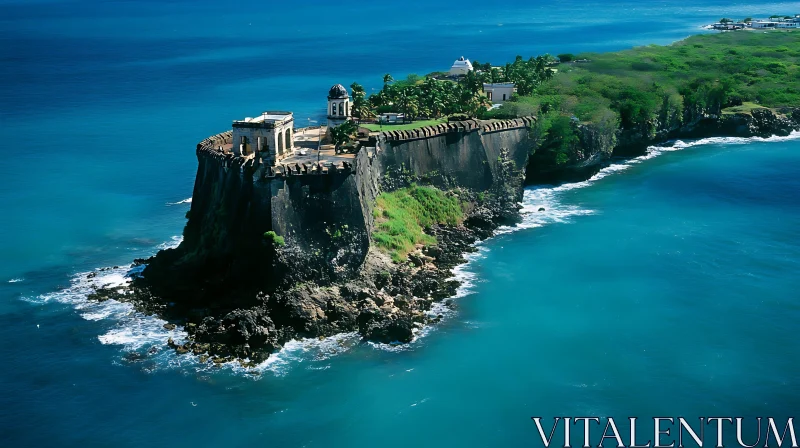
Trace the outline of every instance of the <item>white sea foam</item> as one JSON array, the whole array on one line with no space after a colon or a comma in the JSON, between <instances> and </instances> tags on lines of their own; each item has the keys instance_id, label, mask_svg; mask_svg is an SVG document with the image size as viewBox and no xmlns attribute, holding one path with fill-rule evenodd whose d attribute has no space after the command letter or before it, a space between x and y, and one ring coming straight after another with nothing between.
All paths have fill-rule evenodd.
<instances>
[{"instance_id":1,"label":"white sea foam","mask_svg":"<svg viewBox=\"0 0 800 448\"><path fill-rule=\"evenodd\" d=\"M172 249L177 248L183 240L183 236L173 236L169 242L165 242L157 246L158 250Z\"/></svg>"},{"instance_id":2,"label":"white sea foam","mask_svg":"<svg viewBox=\"0 0 800 448\"><path fill-rule=\"evenodd\" d=\"M8 281L8 283L16 283L23 282L24 280L24 278L13 278Z\"/></svg>"},{"instance_id":3,"label":"white sea foam","mask_svg":"<svg viewBox=\"0 0 800 448\"><path fill-rule=\"evenodd\" d=\"M100 302L88 300L88 296L101 287L106 288L124 287L131 282L131 274L140 270L130 266L79 273L72 278L70 286L62 290L38 296L35 300L45 302L53 301L72 305L84 319L92 321L111 321L116 325L98 338L102 344L120 345L127 351L164 344L170 336L178 343L182 342L186 335L181 327L171 330L164 329L165 321L152 316L147 316L136 311L131 304L110 300Z\"/></svg>"},{"instance_id":4,"label":"white sea foam","mask_svg":"<svg viewBox=\"0 0 800 448\"><path fill-rule=\"evenodd\" d=\"M187 204L191 204L192 202L192 198L190 197L191 198L187 198L180 201L168 203L167 205L174 205Z\"/></svg>"},{"instance_id":5,"label":"white sea foam","mask_svg":"<svg viewBox=\"0 0 800 448\"><path fill-rule=\"evenodd\" d=\"M360 342L360 336L356 332L337 334L323 339L309 338L289 341L279 352L273 354L265 361L258 365L252 370L261 373L269 372L277 376L283 376L289 372L293 366L304 363L309 363L308 368L314 370L326 370L329 366L323 362L348 351ZM239 370L238 364L230 363L233 370Z\"/></svg>"}]
</instances>

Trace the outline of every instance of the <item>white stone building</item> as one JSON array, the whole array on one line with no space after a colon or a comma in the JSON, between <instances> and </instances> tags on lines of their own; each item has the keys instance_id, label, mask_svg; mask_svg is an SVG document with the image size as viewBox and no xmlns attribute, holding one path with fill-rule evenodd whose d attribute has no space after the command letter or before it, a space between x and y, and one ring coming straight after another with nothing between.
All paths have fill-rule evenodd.
<instances>
[{"instance_id":1,"label":"white stone building","mask_svg":"<svg viewBox=\"0 0 800 448\"><path fill-rule=\"evenodd\" d=\"M273 166L279 161L291 155L293 151L293 113L284 111L264 111L261 116L253 118L248 117L243 120L237 120L233 122L233 132L232 151L237 156L253 156L267 165Z\"/></svg>"},{"instance_id":2,"label":"white stone building","mask_svg":"<svg viewBox=\"0 0 800 448\"><path fill-rule=\"evenodd\" d=\"M516 90L515 83L483 83L483 89L487 97L492 103L496 104L504 102L512 97Z\"/></svg>"},{"instance_id":3,"label":"white stone building","mask_svg":"<svg viewBox=\"0 0 800 448\"><path fill-rule=\"evenodd\" d=\"M468 72L473 70L473 67L470 61L462 56L457 60L454 63L451 67L449 73L452 76L466 75Z\"/></svg>"}]
</instances>

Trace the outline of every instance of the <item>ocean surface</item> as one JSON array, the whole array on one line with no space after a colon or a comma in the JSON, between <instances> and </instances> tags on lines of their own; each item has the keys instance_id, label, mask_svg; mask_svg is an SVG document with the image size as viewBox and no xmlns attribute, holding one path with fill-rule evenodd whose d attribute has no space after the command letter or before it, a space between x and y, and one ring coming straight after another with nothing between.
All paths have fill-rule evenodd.
<instances>
[{"instance_id":1,"label":"ocean surface","mask_svg":"<svg viewBox=\"0 0 800 448\"><path fill-rule=\"evenodd\" d=\"M485 242L456 275L465 282L441 325L424 330L412 345L397 347L364 344L351 334L321 341L295 341L252 373L230 366L214 369L165 349L166 338L183 336L117 303L91 304L84 299L92 284L84 276L100 269L96 284L124 282L130 261L178 243L190 202L196 165L194 147L201 138L228 129L231 121L269 109L293 110L298 126L323 120L328 87L358 81L371 91L387 72L396 77L447 69L458 56L500 64L518 55L609 50L680 40L719 18L799 13L800 2L675 1L526 1L328 2L92 1L0 0L0 399L0 447L213 446L320 447L542 446L531 416L641 416L790 416L800 402L800 342L796 333L800 303L800 138L714 139L651 149L647 156L611 165L587 182L526 189L524 222Z\"/></svg>"}]
</instances>

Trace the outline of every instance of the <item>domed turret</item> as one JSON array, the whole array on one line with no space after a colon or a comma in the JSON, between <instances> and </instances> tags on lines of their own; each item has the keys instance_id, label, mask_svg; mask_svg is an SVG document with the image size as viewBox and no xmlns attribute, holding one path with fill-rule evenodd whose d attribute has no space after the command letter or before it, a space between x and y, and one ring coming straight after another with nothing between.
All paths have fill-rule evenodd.
<instances>
[{"instance_id":1,"label":"domed turret","mask_svg":"<svg viewBox=\"0 0 800 448\"><path fill-rule=\"evenodd\" d=\"M328 118L330 125L335 127L350 118L351 114L350 107L350 98L347 89L341 84L336 84L329 90L328 101Z\"/></svg>"},{"instance_id":2,"label":"domed turret","mask_svg":"<svg viewBox=\"0 0 800 448\"><path fill-rule=\"evenodd\" d=\"M329 92L328 99L345 99L350 97L345 87L341 84L337 84L332 87Z\"/></svg>"}]
</instances>

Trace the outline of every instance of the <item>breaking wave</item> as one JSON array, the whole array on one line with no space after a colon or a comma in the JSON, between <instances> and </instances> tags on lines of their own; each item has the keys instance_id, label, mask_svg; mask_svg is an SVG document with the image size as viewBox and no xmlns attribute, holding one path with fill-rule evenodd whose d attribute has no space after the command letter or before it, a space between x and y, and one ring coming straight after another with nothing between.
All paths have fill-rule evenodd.
<instances>
[{"instance_id":1,"label":"breaking wave","mask_svg":"<svg viewBox=\"0 0 800 448\"><path fill-rule=\"evenodd\" d=\"M183 240L183 236L173 236L170 241L162 243L156 247L160 250L171 249L177 248Z\"/></svg>"},{"instance_id":2,"label":"breaking wave","mask_svg":"<svg viewBox=\"0 0 800 448\"><path fill-rule=\"evenodd\" d=\"M190 197L191 198L187 198L180 201L175 202L167 203L167 205L174 205L187 204L191 204L192 202L192 198Z\"/></svg>"}]
</instances>

